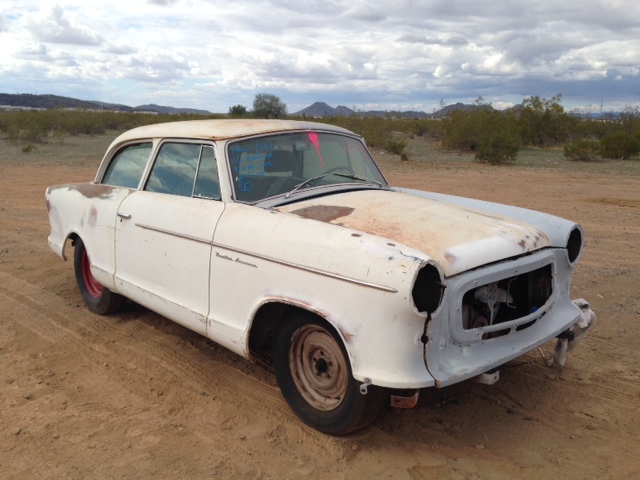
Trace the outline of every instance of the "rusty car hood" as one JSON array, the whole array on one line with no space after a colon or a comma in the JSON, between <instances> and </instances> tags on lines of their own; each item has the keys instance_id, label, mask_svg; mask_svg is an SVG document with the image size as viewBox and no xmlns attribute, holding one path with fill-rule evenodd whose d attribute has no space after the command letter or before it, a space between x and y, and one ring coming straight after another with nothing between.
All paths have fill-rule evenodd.
<instances>
[{"instance_id":1,"label":"rusty car hood","mask_svg":"<svg viewBox=\"0 0 640 480\"><path fill-rule=\"evenodd\" d=\"M447 277L477 267L551 246L552 242L547 234L538 228L511 218L401 192L382 190L365 190L325 196L294 203L276 208L279 212L286 212L304 218L342 226L387 239L391 245L402 244L422 252L438 262Z\"/></svg>"}]
</instances>

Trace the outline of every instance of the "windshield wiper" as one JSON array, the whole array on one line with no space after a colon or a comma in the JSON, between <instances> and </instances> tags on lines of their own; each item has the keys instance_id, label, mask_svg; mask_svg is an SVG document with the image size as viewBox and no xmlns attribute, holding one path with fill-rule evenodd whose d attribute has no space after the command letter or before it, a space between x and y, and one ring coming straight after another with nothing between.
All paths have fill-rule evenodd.
<instances>
[{"instance_id":1,"label":"windshield wiper","mask_svg":"<svg viewBox=\"0 0 640 480\"><path fill-rule=\"evenodd\" d=\"M318 176L307 179L300 183L295 186L292 190L285 194L284 198L288 198L302 188L310 183L314 181L319 180L329 175L335 175L365 182L371 182L381 187L385 187L382 183L376 180L358 176L354 174L347 174L335 172L329 172Z\"/></svg>"},{"instance_id":2,"label":"windshield wiper","mask_svg":"<svg viewBox=\"0 0 640 480\"><path fill-rule=\"evenodd\" d=\"M381 187L385 186L380 182L376 180L364 177L358 176L354 174L350 174L338 173L336 171L335 175L361 181L366 182L371 182Z\"/></svg>"},{"instance_id":3,"label":"windshield wiper","mask_svg":"<svg viewBox=\"0 0 640 480\"><path fill-rule=\"evenodd\" d=\"M284 198L288 198L303 187L314 181L321 179L330 174L326 173L321 175L307 179L302 182L298 184L290 191L286 194Z\"/></svg>"}]
</instances>

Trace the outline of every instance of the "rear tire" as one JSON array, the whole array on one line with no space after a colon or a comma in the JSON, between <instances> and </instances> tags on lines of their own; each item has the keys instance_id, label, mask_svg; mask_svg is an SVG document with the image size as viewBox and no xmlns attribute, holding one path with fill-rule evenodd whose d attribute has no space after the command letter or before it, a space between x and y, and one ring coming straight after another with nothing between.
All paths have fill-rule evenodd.
<instances>
[{"instance_id":1,"label":"rear tire","mask_svg":"<svg viewBox=\"0 0 640 480\"><path fill-rule=\"evenodd\" d=\"M273 353L274 366L279 386L290 407L303 422L317 430L330 435L344 435L366 426L375 420L389 398L387 389L370 385L366 395L360 394L359 383L353 378L348 355L340 337L331 326L311 315L297 312L292 318L284 320L275 334Z\"/></svg>"},{"instance_id":2,"label":"rear tire","mask_svg":"<svg viewBox=\"0 0 640 480\"><path fill-rule=\"evenodd\" d=\"M126 302L126 298L111 291L97 282L90 270L91 263L82 239L78 238L75 242L74 261L75 276L78 287L82 297L90 311L100 315L105 315L116 312L122 308Z\"/></svg>"}]
</instances>

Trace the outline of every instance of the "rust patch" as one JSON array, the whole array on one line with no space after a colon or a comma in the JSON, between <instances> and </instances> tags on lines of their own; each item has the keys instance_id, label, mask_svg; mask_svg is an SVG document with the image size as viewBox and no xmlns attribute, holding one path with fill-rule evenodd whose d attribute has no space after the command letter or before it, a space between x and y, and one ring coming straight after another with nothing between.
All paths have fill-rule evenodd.
<instances>
[{"instance_id":1,"label":"rust patch","mask_svg":"<svg viewBox=\"0 0 640 480\"><path fill-rule=\"evenodd\" d=\"M444 256L448 263L452 265L456 262L457 258L456 256L448 252L446 252L445 251Z\"/></svg>"},{"instance_id":2,"label":"rust patch","mask_svg":"<svg viewBox=\"0 0 640 480\"><path fill-rule=\"evenodd\" d=\"M78 191L82 195L87 198L108 198L114 190L121 187L116 187L99 184L87 183L80 183L78 184L69 184L52 187L48 187L50 192L60 189L65 189Z\"/></svg>"},{"instance_id":3,"label":"rust patch","mask_svg":"<svg viewBox=\"0 0 640 480\"><path fill-rule=\"evenodd\" d=\"M97 215L98 213L97 208L95 205L91 205L89 215L88 223L90 227L95 227L97 222Z\"/></svg>"},{"instance_id":4,"label":"rust patch","mask_svg":"<svg viewBox=\"0 0 640 480\"><path fill-rule=\"evenodd\" d=\"M407 397L394 395L391 395L390 399L392 407L402 409L409 409L413 408L417 405L419 397L419 391L415 391L417 392L412 396Z\"/></svg>"},{"instance_id":5,"label":"rust patch","mask_svg":"<svg viewBox=\"0 0 640 480\"><path fill-rule=\"evenodd\" d=\"M337 326L337 327L345 340L345 342L350 343L350 342L355 335L347 332L341 326Z\"/></svg>"},{"instance_id":6,"label":"rust patch","mask_svg":"<svg viewBox=\"0 0 640 480\"><path fill-rule=\"evenodd\" d=\"M317 205L295 210L290 212L303 218L312 219L327 223L329 223L339 218L350 215L355 209L349 207L326 205Z\"/></svg>"}]
</instances>

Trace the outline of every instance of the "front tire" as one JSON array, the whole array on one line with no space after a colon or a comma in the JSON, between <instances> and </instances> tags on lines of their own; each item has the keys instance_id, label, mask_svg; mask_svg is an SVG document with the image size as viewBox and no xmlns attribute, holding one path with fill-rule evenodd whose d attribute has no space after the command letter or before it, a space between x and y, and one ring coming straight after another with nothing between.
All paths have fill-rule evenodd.
<instances>
[{"instance_id":1,"label":"front tire","mask_svg":"<svg viewBox=\"0 0 640 480\"><path fill-rule=\"evenodd\" d=\"M317 430L332 435L344 435L366 426L375 420L388 399L387 389L369 385L367 395L360 394L359 383L353 377L347 352L339 336L330 325L308 314L296 313L292 318L284 320L275 334L273 354L274 366L279 386L290 407L303 422Z\"/></svg>"},{"instance_id":2,"label":"front tire","mask_svg":"<svg viewBox=\"0 0 640 480\"><path fill-rule=\"evenodd\" d=\"M120 295L115 293L99 284L91 272L91 263L83 242L79 237L75 242L74 259L74 265L76 281L82 297L90 311L100 315L105 315L119 311L127 300Z\"/></svg>"}]
</instances>

